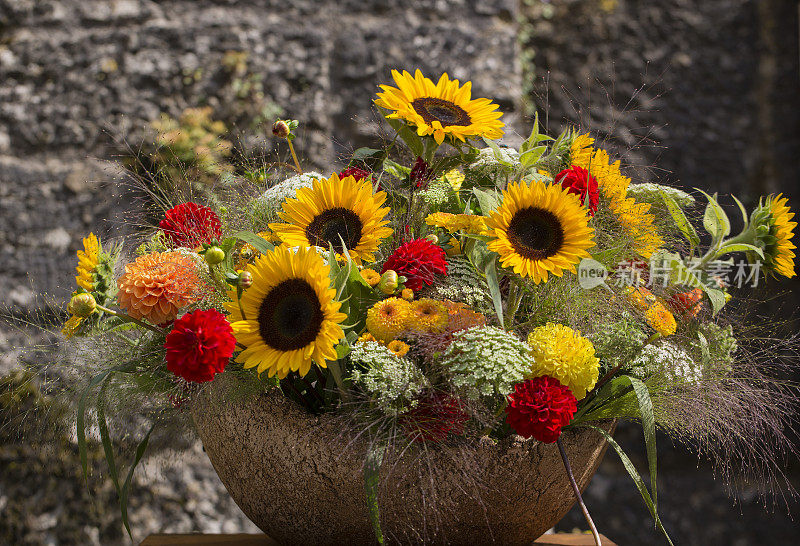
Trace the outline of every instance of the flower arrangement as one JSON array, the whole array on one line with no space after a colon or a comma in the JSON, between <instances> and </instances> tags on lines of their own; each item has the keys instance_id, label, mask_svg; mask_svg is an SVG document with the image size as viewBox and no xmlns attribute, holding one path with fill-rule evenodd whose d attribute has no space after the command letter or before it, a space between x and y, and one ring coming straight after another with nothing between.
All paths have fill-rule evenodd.
<instances>
[{"instance_id":1,"label":"flower arrangement","mask_svg":"<svg viewBox=\"0 0 800 546\"><path fill-rule=\"evenodd\" d=\"M728 303L734 294L720 266L747 266L750 279L795 275L792 213L781 195L764 197L751 213L733 196L742 213L742 232L731 237L731 222L716 196L707 195L701 234L693 222L694 196L657 184L635 184L590 136L570 128L555 138L540 132L538 121L518 150L497 144L504 127L498 105L486 98L472 98L471 83L393 71L394 85L382 85L375 102L397 137L381 149L358 149L342 173L299 173L276 183L220 198L211 207L192 202L174 203L132 257L124 244L108 252L91 233L78 253L77 282L64 335L89 338L79 348L111 346L117 350L96 351L78 409L78 439L85 453L86 402L94 398L101 409L115 385L146 390L149 404L164 412L182 412L181 405L224 374L233 376L251 392L279 391L311 413L350 412L373 437L378 462L390 445L428 446L516 435L558 445L565 430L594 427L622 457L658 526L655 455L656 427L733 460L740 454L769 464L770 454L792 446L782 433L797 394L757 365L772 353L745 347L754 341L746 329L737 330ZM651 483L649 489L609 433L593 425L598 419L639 419L644 429ZM374 463L364 466L375 531L381 539ZM291 145L298 122L289 119L275 124L274 132L287 140L297 171L301 168ZM128 481L120 485L113 452L105 450L125 515ZM103 411L96 412L105 446L110 432ZM137 450L136 463L147 448L149 432ZM730 438L747 439L738 448Z\"/></svg>"}]
</instances>

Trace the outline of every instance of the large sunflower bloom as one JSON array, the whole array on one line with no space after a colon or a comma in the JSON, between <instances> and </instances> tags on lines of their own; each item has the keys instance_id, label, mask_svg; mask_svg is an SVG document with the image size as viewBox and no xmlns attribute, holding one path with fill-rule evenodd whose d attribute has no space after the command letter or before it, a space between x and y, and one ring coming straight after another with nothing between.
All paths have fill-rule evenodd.
<instances>
[{"instance_id":1,"label":"large sunflower bloom","mask_svg":"<svg viewBox=\"0 0 800 546\"><path fill-rule=\"evenodd\" d=\"M533 181L530 186L523 182L511 183L503 193L501 206L487 218L487 234L495 238L488 243L488 248L499 254L501 263L504 267L512 267L515 273L532 278L536 284L547 280L549 272L560 277L565 269L575 273L577 263L589 254L586 249L594 246L594 229L588 225L588 218L578 196L567 192L559 185L547 185L539 181Z\"/></svg>"},{"instance_id":2,"label":"large sunflower bloom","mask_svg":"<svg viewBox=\"0 0 800 546\"><path fill-rule=\"evenodd\" d=\"M770 219L770 238L765 246L764 251L768 267L774 272L789 278L796 276L794 262L795 255L793 251L796 247L792 240L797 222L791 222L794 215L786 204L788 200L780 194L775 197L770 197L767 202L767 206L771 214Z\"/></svg>"},{"instance_id":3,"label":"large sunflower bloom","mask_svg":"<svg viewBox=\"0 0 800 546\"><path fill-rule=\"evenodd\" d=\"M462 141L466 138L484 136L491 139L497 139L503 136L504 123L499 120L503 113L497 111L498 105L486 98L471 99L471 82L467 82L461 87L458 80L451 80L445 72L435 84L417 69L413 77L408 71L399 72L393 69L392 75L397 86L380 85L382 91L375 102L377 106L392 111L387 117L404 120L417 128L417 133L421 136L432 135L437 143L441 144L447 135Z\"/></svg>"},{"instance_id":4,"label":"large sunflower bloom","mask_svg":"<svg viewBox=\"0 0 800 546\"><path fill-rule=\"evenodd\" d=\"M334 300L335 290L330 286L329 269L317 252L309 248L301 248L296 251L286 247L279 247L262 255L245 268L253 275L253 285L244 292L240 301L236 301L235 291L231 293L233 301L225 303L237 342L246 348L235 358L247 368L257 367L258 374L267 371L270 377L277 375L281 380L292 370L305 377L314 361L321 367L326 367L326 360L336 360L335 345L344 335L340 324L347 316L339 311L341 303Z\"/></svg>"},{"instance_id":5,"label":"large sunflower bloom","mask_svg":"<svg viewBox=\"0 0 800 546\"><path fill-rule=\"evenodd\" d=\"M367 180L357 181L352 175L340 179L336 173L326 180L316 180L311 188L300 188L295 197L285 200L279 217L287 223L273 223L268 226L277 237L290 246L316 246L328 249L330 245L341 255L345 250L355 262L374 261L374 254L382 239L393 233L385 217L390 209L382 206L387 198L383 190L373 194L372 184Z\"/></svg>"},{"instance_id":6,"label":"large sunflower bloom","mask_svg":"<svg viewBox=\"0 0 800 546\"><path fill-rule=\"evenodd\" d=\"M570 164L586 169L597 180L601 204L608 208L620 225L625 237L631 240L632 249L638 254L649 259L655 251L664 244L654 225L655 217L650 212L651 204L639 202L626 196L631 180L622 174L619 159L613 163L605 150L592 148L594 139L586 134L575 136L570 148Z\"/></svg>"}]
</instances>

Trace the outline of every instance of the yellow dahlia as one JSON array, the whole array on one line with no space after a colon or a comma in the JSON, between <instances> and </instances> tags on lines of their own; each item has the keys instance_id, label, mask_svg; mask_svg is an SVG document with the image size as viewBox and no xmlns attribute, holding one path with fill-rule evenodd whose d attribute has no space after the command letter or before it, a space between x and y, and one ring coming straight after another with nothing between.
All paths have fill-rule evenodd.
<instances>
[{"instance_id":1,"label":"yellow dahlia","mask_svg":"<svg viewBox=\"0 0 800 546\"><path fill-rule=\"evenodd\" d=\"M651 207L650 203L640 203L626 196L631 179L622 174L619 159L613 163L605 150L591 148L594 139L585 134L575 137L570 147L570 158L571 164L587 169L597 180L600 197L600 203L606 207L617 221L625 237L631 240L632 250L645 258L650 258L655 251L664 244L654 225L655 217L649 212Z\"/></svg>"},{"instance_id":2,"label":"yellow dahlia","mask_svg":"<svg viewBox=\"0 0 800 546\"><path fill-rule=\"evenodd\" d=\"M437 143L441 144L447 135L462 141L466 138L484 136L491 139L502 138L504 124L500 120L502 113L497 111L498 105L485 98L471 99L471 82L466 82L462 87L457 80L451 80L445 72L435 84L417 69L413 77L408 71L399 72L393 69L392 74L397 87L382 85L375 102L377 106L392 111L386 117L393 119L401 119L416 127L419 136L432 135Z\"/></svg>"},{"instance_id":3,"label":"yellow dahlia","mask_svg":"<svg viewBox=\"0 0 800 546\"><path fill-rule=\"evenodd\" d=\"M411 309L410 328L416 331L430 333L438 333L443 331L447 327L449 316L448 310L442 302L429 298L423 298L411 303Z\"/></svg>"},{"instance_id":4,"label":"yellow dahlia","mask_svg":"<svg viewBox=\"0 0 800 546\"><path fill-rule=\"evenodd\" d=\"M577 263L583 258L591 256L586 250L594 245L594 229L587 224L589 220L578 196L569 193L558 185L548 185L538 181L534 181L529 185L524 182L511 183L503 193L502 203L486 220L487 234L495 238L488 243L488 248L498 253L503 267L510 267L519 275L531 277L536 284L546 281L549 273L561 277L564 270L575 272Z\"/></svg>"},{"instance_id":5,"label":"yellow dahlia","mask_svg":"<svg viewBox=\"0 0 800 546\"><path fill-rule=\"evenodd\" d=\"M442 228L452 233L462 230L468 233L482 233L486 228L485 217L479 215L461 214L455 214L440 212L430 214L426 218L426 223L429 225Z\"/></svg>"},{"instance_id":6,"label":"yellow dahlia","mask_svg":"<svg viewBox=\"0 0 800 546\"><path fill-rule=\"evenodd\" d=\"M406 355L410 351L410 346L404 342L399 340L391 340L386 346L389 350L393 352L396 356L401 357Z\"/></svg>"},{"instance_id":7,"label":"yellow dahlia","mask_svg":"<svg viewBox=\"0 0 800 546\"><path fill-rule=\"evenodd\" d=\"M527 341L531 348L532 362L529 377L533 378L545 375L556 378L563 384L567 386L578 400L584 398L589 390L593 388L598 379L599 371L599 360L595 355L595 350L591 342L582 336L579 331L570 328L564 325L549 323L533 330L529 335Z\"/></svg>"},{"instance_id":8,"label":"yellow dahlia","mask_svg":"<svg viewBox=\"0 0 800 546\"><path fill-rule=\"evenodd\" d=\"M666 337L675 333L677 326L674 316L666 307L663 303L657 301L650 306L645 312L645 319L648 324L661 335Z\"/></svg>"},{"instance_id":9,"label":"yellow dahlia","mask_svg":"<svg viewBox=\"0 0 800 546\"><path fill-rule=\"evenodd\" d=\"M381 279L381 275L373 269L365 268L360 271L362 278L366 281L369 286L373 287L377 286Z\"/></svg>"},{"instance_id":10,"label":"yellow dahlia","mask_svg":"<svg viewBox=\"0 0 800 546\"><path fill-rule=\"evenodd\" d=\"M202 282L198 275L197 262L188 255L175 251L169 252L157 252L138 257L135 261L126 265L124 274L119 278L117 299L120 305L133 318L147 320L154 324L162 324L175 319L180 309L200 300L203 292Z\"/></svg>"},{"instance_id":11,"label":"yellow dahlia","mask_svg":"<svg viewBox=\"0 0 800 546\"><path fill-rule=\"evenodd\" d=\"M284 201L279 217L287 223L275 223L268 225L274 234L291 247L317 246L327 249L331 246L342 256L345 250L355 262L374 261L374 254L383 238L388 237L392 232L386 216L390 209L382 206L387 198L384 191L374 193L370 180L356 180L352 175L340 179L336 173L327 179L314 181L312 187L298 189L295 197Z\"/></svg>"},{"instance_id":12,"label":"yellow dahlia","mask_svg":"<svg viewBox=\"0 0 800 546\"><path fill-rule=\"evenodd\" d=\"M411 311L410 304L407 300L391 297L374 304L367 312L366 325L369 332L378 340L385 343L393 340L408 329Z\"/></svg>"},{"instance_id":13,"label":"yellow dahlia","mask_svg":"<svg viewBox=\"0 0 800 546\"><path fill-rule=\"evenodd\" d=\"M76 268L77 274L76 279L77 285L90 292L94 290L95 286L95 282L94 273L100 261L100 247L98 239L92 232L87 237L83 238L83 250L77 250L78 264Z\"/></svg>"},{"instance_id":14,"label":"yellow dahlia","mask_svg":"<svg viewBox=\"0 0 800 546\"><path fill-rule=\"evenodd\" d=\"M314 249L302 248L296 250L285 247L279 247L262 255L245 269L253 275L253 283L238 302L234 290L230 295L232 301L225 304L237 342L246 348L235 358L247 368L256 367L259 374L267 370L269 377L276 376L282 380L291 370L304 377L314 361L319 367L326 367L326 360L336 360L335 346L344 335L340 324L347 316L339 311L341 303L334 300L336 291L330 286L329 267Z\"/></svg>"}]
</instances>

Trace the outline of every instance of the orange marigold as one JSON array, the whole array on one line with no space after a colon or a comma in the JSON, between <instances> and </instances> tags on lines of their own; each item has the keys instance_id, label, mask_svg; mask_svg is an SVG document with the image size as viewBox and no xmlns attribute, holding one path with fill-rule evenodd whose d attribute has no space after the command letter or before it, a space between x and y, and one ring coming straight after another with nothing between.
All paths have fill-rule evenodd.
<instances>
[{"instance_id":1,"label":"orange marigold","mask_svg":"<svg viewBox=\"0 0 800 546\"><path fill-rule=\"evenodd\" d=\"M201 293L201 282L198 274L196 262L189 256L180 252L157 252L142 256L125 266L125 272L118 281L119 292L117 298L120 305L132 318L145 319L154 324L162 324L177 318L179 309L199 300Z\"/></svg>"}]
</instances>

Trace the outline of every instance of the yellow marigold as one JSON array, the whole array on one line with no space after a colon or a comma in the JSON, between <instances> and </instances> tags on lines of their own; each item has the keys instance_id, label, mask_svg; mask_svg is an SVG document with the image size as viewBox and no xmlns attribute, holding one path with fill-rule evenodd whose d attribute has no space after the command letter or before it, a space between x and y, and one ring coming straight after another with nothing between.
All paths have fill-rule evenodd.
<instances>
[{"instance_id":1,"label":"yellow marigold","mask_svg":"<svg viewBox=\"0 0 800 546\"><path fill-rule=\"evenodd\" d=\"M393 352L396 356L401 357L406 355L410 351L410 346L404 342L399 340L393 340L386 345L387 349Z\"/></svg>"},{"instance_id":2,"label":"yellow marigold","mask_svg":"<svg viewBox=\"0 0 800 546\"><path fill-rule=\"evenodd\" d=\"M100 247L98 239L92 232L87 237L83 238L83 250L78 250L76 254L78 259L78 265L76 269L77 274L76 281L79 286L90 292L94 290L95 286L94 273L99 263L100 257Z\"/></svg>"},{"instance_id":3,"label":"yellow marigold","mask_svg":"<svg viewBox=\"0 0 800 546\"><path fill-rule=\"evenodd\" d=\"M645 318L648 324L662 336L669 336L675 333L677 328L677 324L673 315L661 302L656 302L648 308L645 314Z\"/></svg>"},{"instance_id":4,"label":"yellow marigold","mask_svg":"<svg viewBox=\"0 0 800 546\"><path fill-rule=\"evenodd\" d=\"M368 310L366 321L367 329L377 340L385 343L393 340L408 329L411 312L410 303L402 299L394 297L390 297L375 304Z\"/></svg>"},{"instance_id":5,"label":"yellow marigold","mask_svg":"<svg viewBox=\"0 0 800 546\"><path fill-rule=\"evenodd\" d=\"M373 335L368 332L364 332L358 339L357 342L360 343L372 342L376 342L378 341Z\"/></svg>"},{"instance_id":6,"label":"yellow marigold","mask_svg":"<svg viewBox=\"0 0 800 546\"><path fill-rule=\"evenodd\" d=\"M442 228L452 233L462 230L471 233L483 233L486 229L485 217L479 215L461 214L455 214L440 212L436 212L426 216L426 223L429 225Z\"/></svg>"},{"instance_id":7,"label":"yellow marigold","mask_svg":"<svg viewBox=\"0 0 800 546\"><path fill-rule=\"evenodd\" d=\"M570 389L578 400L584 398L589 390L594 387L598 379L599 369L599 360L595 355L595 350L591 342L582 336L579 331L570 328L564 325L549 323L533 330L529 335L527 341L531 348L532 361L531 370L529 377L533 378L545 375L556 378Z\"/></svg>"},{"instance_id":8,"label":"yellow marigold","mask_svg":"<svg viewBox=\"0 0 800 546\"><path fill-rule=\"evenodd\" d=\"M463 330L478 326L485 326L487 321L485 316L478 312L473 311L465 304L461 302L454 302L446 299L442 302L448 312L448 326L451 331Z\"/></svg>"},{"instance_id":9,"label":"yellow marigold","mask_svg":"<svg viewBox=\"0 0 800 546\"><path fill-rule=\"evenodd\" d=\"M125 266L125 272L118 281L119 292L117 296L119 304L131 316L137 319L145 319L154 324L161 324L175 319L180 309L199 300L201 295L201 281L198 275L196 262L189 256L180 252L157 252L141 256Z\"/></svg>"},{"instance_id":10,"label":"yellow marigold","mask_svg":"<svg viewBox=\"0 0 800 546\"><path fill-rule=\"evenodd\" d=\"M360 273L363 279L372 287L377 286L381 279L381 275L372 269L366 268L362 269Z\"/></svg>"},{"instance_id":11,"label":"yellow marigold","mask_svg":"<svg viewBox=\"0 0 800 546\"><path fill-rule=\"evenodd\" d=\"M419 332L438 333L444 330L448 323L448 311L442 302L429 298L423 298L411 303L411 309L410 328Z\"/></svg>"},{"instance_id":12,"label":"yellow marigold","mask_svg":"<svg viewBox=\"0 0 800 546\"><path fill-rule=\"evenodd\" d=\"M412 301L414 297L414 291L408 288L404 288L401 292L401 298L407 301Z\"/></svg>"}]
</instances>

